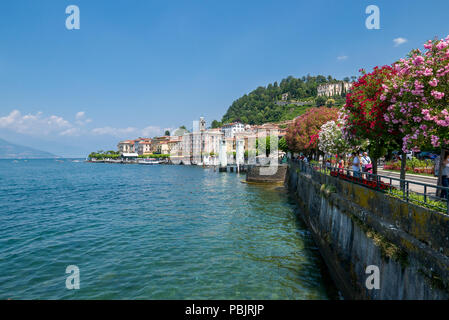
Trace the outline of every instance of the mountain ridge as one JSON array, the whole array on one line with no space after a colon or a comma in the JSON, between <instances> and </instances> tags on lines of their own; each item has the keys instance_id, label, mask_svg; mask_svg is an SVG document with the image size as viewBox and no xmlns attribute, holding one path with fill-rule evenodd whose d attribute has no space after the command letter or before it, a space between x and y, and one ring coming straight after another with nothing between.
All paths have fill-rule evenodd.
<instances>
[{"instance_id":1,"label":"mountain ridge","mask_svg":"<svg viewBox=\"0 0 449 320\"><path fill-rule=\"evenodd\" d=\"M59 158L59 157L49 152L44 151L29 147L12 143L0 138L0 159L36 159L55 158Z\"/></svg>"}]
</instances>

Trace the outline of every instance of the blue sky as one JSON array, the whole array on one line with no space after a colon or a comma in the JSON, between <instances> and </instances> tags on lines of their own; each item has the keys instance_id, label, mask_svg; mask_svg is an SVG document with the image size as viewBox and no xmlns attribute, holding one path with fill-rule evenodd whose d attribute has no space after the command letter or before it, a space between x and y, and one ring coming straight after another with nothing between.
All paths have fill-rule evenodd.
<instances>
[{"instance_id":1,"label":"blue sky","mask_svg":"<svg viewBox=\"0 0 449 320\"><path fill-rule=\"evenodd\" d=\"M93 0L39 0L2 0L0 4L0 137L12 142L34 147L65 156L84 156L90 151L101 149L115 149L117 140L143 135L154 136L166 129L184 125L191 127L192 120L204 115L207 120L220 119L234 100L259 86L278 81L290 75L323 74L341 78L357 74L360 68L369 69L376 65L389 64L405 55L413 48L420 47L427 39L449 35L449 2L444 0L415 1L347 0L284 1L242 0L211 1ZM380 30L368 30L365 26L365 8L372 3L380 8ZM65 8L72 4L80 8L81 30L67 30ZM399 38L406 39L399 45L392 40Z\"/></svg>"}]
</instances>

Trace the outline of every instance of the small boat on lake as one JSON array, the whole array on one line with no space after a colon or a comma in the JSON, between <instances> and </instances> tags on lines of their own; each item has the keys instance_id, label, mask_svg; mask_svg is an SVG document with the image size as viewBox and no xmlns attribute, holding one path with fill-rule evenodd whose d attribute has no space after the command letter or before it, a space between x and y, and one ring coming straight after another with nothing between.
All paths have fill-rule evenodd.
<instances>
[{"instance_id":1,"label":"small boat on lake","mask_svg":"<svg viewBox=\"0 0 449 320\"><path fill-rule=\"evenodd\" d=\"M138 164L149 165L153 165L160 164L160 161L153 159L144 159L142 160L138 160L137 162Z\"/></svg>"}]
</instances>

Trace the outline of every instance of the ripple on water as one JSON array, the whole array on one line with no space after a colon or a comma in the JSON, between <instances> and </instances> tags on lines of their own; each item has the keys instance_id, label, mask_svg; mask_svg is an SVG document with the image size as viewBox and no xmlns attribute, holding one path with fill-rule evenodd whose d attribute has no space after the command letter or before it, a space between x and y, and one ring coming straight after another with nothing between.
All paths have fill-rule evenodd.
<instances>
[{"instance_id":1,"label":"ripple on water","mask_svg":"<svg viewBox=\"0 0 449 320\"><path fill-rule=\"evenodd\" d=\"M239 181L245 177L237 174L220 174L211 170L185 166L151 166L109 165L38 160L15 163L0 160L0 177L9 181L0 185L0 233L0 298L27 299L321 299L334 298L334 288L323 280L322 264L309 233L295 216L293 204L284 189L243 184ZM80 268L81 289L74 291L65 290L65 268L73 263Z\"/></svg>"}]
</instances>

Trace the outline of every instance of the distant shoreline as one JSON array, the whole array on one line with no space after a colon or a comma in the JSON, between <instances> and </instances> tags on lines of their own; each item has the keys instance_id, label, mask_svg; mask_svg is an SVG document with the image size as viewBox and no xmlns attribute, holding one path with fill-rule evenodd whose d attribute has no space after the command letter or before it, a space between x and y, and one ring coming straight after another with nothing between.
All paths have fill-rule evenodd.
<instances>
[{"instance_id":1,"label":"distant shoreline","mask_svg":"<svg viewBox=\"0 0 449 320\"><path fill-rule=\"evenodd\" d=\"M83 157L55 157L51 158L0 158L0 160L85 160L85 158Z\"/></svg>"}]
</instances>

